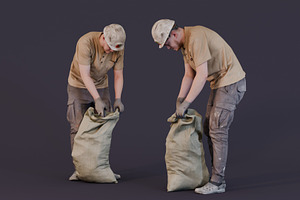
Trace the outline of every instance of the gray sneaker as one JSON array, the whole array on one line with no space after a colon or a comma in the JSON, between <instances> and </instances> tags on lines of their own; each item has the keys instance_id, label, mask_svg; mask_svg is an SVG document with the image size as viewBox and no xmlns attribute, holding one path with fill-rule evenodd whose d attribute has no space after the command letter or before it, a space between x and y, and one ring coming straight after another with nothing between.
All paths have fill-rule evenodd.
<instances>
[{"instance_id":1,"label":"gray sneaker","mask_svg":"<svg viewBox=\"0 0 300 200\"><path fill-rule=\"evenodd\" d=\"M121 176L118 174L114 173L114 175L117 180L121 179Z\"/></svg>"},{"instance_id":2,"label":"gray sneaker","mask_svg":"<svg viewBox=\"0 0 300 200\"><path fill-rule=\"evenodd\" d=\"M209 182L203 186L199 188L196 188L195 191L196 193L203 194L208 194L221 193L225 192L226 184L224 180L220 186L217 186L215 185L210 182Z\"/></svg>"},{"instance_id":3,"label":"gray sneaker","mask_svg":"<svg viewBox=\"0 0 300 200\"><path fill-rule=\"evenodd\" d=\"M79 180L76 174L76 171L74 171L74 172L69 178L70 181L75 181Z\"/></svg>"}]
</instances>

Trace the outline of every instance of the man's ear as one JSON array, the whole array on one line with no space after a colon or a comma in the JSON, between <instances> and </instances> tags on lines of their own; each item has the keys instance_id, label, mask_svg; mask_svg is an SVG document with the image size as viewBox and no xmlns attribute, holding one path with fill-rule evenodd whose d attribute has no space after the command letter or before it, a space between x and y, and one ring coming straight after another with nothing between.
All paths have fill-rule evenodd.
<instances>
[{"instance_id":1,"label":"man's ear","mask_svg":"<svg viewBox=\"0 0 300 200\"><path fill-rule=\"evenodd\" d=\"M173 34L176 39L178 37L178 35L177 31L174 30L171 32L172 36Z\"/></svg>"}]
</instances>

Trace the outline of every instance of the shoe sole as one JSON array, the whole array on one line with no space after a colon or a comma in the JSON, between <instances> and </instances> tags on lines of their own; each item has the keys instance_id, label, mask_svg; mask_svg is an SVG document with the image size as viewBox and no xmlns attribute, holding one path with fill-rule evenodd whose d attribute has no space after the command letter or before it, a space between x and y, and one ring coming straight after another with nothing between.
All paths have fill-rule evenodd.
<instances>
[{"instance_id":1,"label":"shoe sole","mask_svg":"<svg viewBox=\"0 0 300 200\"><path fill-rule=\"evenodd\" d=\"M218 189L220 190L209 192L199 192L195 190L195 193L202 194L211 194L224 193L225 191L225 189Z\"/></svg>"}]
</instances>

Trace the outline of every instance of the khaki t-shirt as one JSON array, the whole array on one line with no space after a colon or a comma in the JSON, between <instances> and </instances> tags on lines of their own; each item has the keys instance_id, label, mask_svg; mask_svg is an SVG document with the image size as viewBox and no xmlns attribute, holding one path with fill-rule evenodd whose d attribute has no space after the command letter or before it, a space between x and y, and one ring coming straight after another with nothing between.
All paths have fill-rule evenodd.
<instances>
[{"instance_id":1,"label":"khaki t-shirt","mask_svg":"<svg viewBox=\"0 0 300 200\"><path fill-rule=\"evenodd\" d=\"M184 58L184 62L189 64L195 71L198 66L207 61L208 65L208 77L207 79L210 83L210 87L214 89L235 83L245 77L245 73L242 68L238 60L230 46L226 43L224 39L215 32L205 27L201 26L195 26L193 27L184 27L185 35L185 42L183 47L181 50Z\"/></svg>"},{"instance_id":2,"label":"khaki t-shirt","mask_svg":"<svg viewBox=\"0 0 300 200\"><path fill-rule=\"evenodd\" d=\"M115 51L111 53L107 54L101 46L99 38L103 32L89 32L81 37L77 42L76 51L72 61L69 75L68 82L71 86L79 88L86 88L81 77L79 69L79 64L86 65L90 65L90 75L97 89L104 88L108 87L108 78L107 73L109 69L114 68L114 70L119 70L123 69L124 50L120 51Z\"/></svg>"}]
</instances>

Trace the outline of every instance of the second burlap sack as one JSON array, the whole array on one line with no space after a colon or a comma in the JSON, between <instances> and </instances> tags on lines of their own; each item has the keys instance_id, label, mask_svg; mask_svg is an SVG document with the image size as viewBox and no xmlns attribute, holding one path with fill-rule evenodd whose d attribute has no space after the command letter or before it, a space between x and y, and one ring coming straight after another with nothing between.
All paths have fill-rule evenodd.
<instances>
[{"instance_id":1,"label":"second burlap sack","mask_svg":"<svg viewBox=\"0 0 300 200\"><path fill-rule=\"evenodd\" d=\"M202 140L202 118L200 114L196 111L192 109L188 109L187 113L183 119L177 119L174 113L168 120L171 124L170 130L166 139L166 150L165 159L168 177L168 181L167 190L168 192L172 191L194 189L205 184L209 181L209 173L205 161L203 145Z\"/></svg>"}]
</instances>

